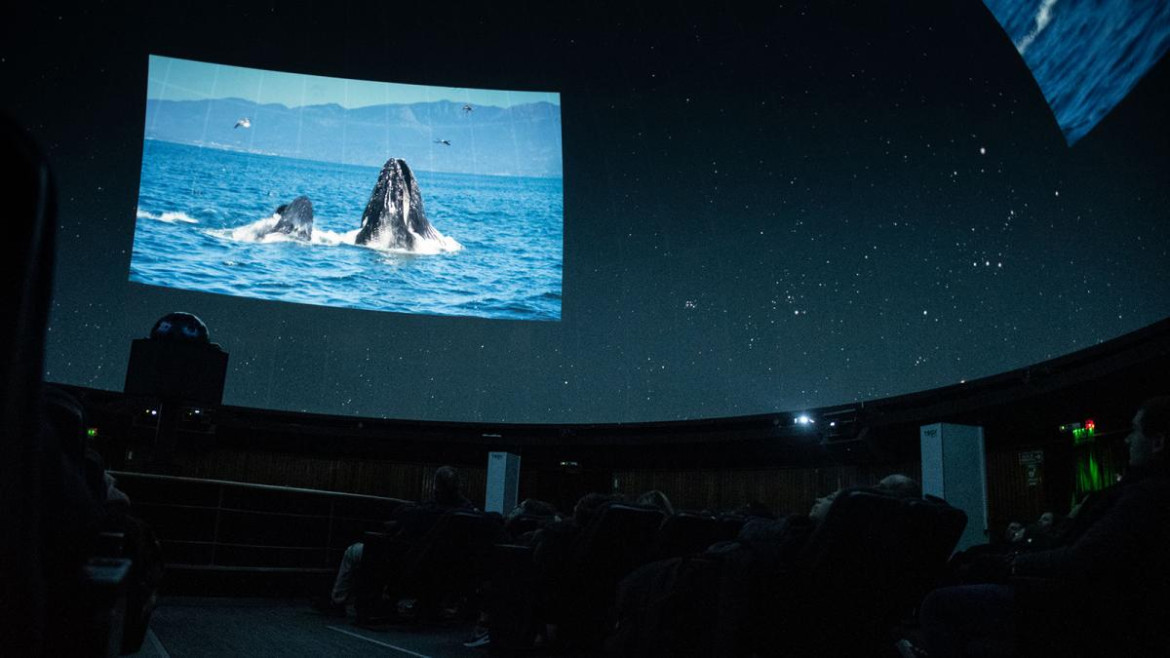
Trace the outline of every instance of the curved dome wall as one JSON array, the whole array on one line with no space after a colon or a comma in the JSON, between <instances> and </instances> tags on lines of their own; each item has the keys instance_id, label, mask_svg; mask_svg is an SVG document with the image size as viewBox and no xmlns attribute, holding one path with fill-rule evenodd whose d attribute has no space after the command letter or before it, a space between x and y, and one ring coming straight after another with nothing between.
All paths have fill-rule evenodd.
<instances>
[{"instance_id":1,"label":"curved dome wall","mask_svg":"<svg viewBox=\"0 0 1170 658\"><path fill-rule=\"evenodd\" d=\"M4 105L48 150L61 190L58 266L46 375L49 381L120 390L132 339L145 336L156 319L174 309L196 313L230 355L225 404L283 410L422 420L524 423L629 422L736 416L852 402L940 387L1035 363L1139 329L1170 315L1169 142L1165 128L1169 71L1164 60L1092 131L1070 148L1014 44L980 2L824 8L821 3L719 13L701 6L661 15L640 7L522 10L470 4L439 12L371 3L287 8L163 7L101 12L21 8L21 32L3 40ZM458 87L551 91L560 93L564 174L563 290L560 321L530 322L374 312L242 299L128 282L143 145L147 65L150 54L317 75Z\"/></svg>"}]
</instances>

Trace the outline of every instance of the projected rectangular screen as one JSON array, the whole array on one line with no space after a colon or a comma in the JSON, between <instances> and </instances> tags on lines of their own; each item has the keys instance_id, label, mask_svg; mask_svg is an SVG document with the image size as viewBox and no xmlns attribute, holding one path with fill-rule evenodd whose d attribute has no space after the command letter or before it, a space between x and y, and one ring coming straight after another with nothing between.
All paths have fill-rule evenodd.
<instances>
[{"instance_id":1,"label":"projected rectangular screen","mask_svg":"<svg viewBox=\"0 0 1170 658\"><path fill-rule=\"evenodd\" d=\"M557 93L461 89L352 80L269 71L150 56L142 168L129 280L142 284L269 300L395 312L549 321L560 320L563 259L563 195L560 99Z\"/></svg>"}]
</instances>

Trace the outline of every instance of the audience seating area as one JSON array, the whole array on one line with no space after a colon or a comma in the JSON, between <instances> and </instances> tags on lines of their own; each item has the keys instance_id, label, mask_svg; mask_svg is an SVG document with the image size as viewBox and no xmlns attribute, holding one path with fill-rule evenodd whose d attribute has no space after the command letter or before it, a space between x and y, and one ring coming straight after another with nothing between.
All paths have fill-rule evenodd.
<instances>
[{"instance_id":1,"label":"audience seating area","mask_svg":"<svg viewBox=\"0 0 1170 658\"><path fill-rule=\"evenodd\" d=\"M891 632L939 581L966 522L965 514L937 499L898 499L866 489L847 490L838 496L796 557L779 568L707 548L730 546L744 518L685 510L670 516L658 509L615 501L606 502L583 528L549 517L546 522L572 528L569 541L553 550L541 545L542 524L532 519L512 528L529 531L524 544L506 533L501 515L460 509L446 512L421 539L410 543L394 538L385 522L403 500L254 484L118 472L118 486L130 496L136 514L155 529L167 564L162 587L182 590L194 575L205 589L218 573L238 582L241 574L279 575L296 582L288 592L303 593L330 583L346 547L359 540L366 544L353 599L361 623L420 623L455 614L467 623L484 612L494 653L505 655L539 650L551 654L620 655L772 655L832 651L839 655L889 655ZM618 617L617 598L632 572L659 569L659 582L646 592L638 618ZM398 603L410 600L411 613L403 618Z\"/></svg>"},{"instance_id":2,"label":"audience seating area","mask_svg":"<svg viewBox=\"0 0 1170 658\"><path fill-rule=\"evenodd\" d=\"M618 655L733 655L807 651L817 655L827 647L839 652L832 655L882 655L890 650L892 630L937 582L967 522L964 513L939 501L902 500L864 490L853 490L839 497L796 561L778 573L755 563L733 564L715 554L702 554L705 544L670 566L675 587L634 604L641 609L666 603L668 608L616 623L633 621L648 626L634 632L648 635L609 643L609 652ZM677 537L677 524L657 511L618 503L609 505L574 541L561 572L551 578L535 568L530 547L514 545L497 546L489 606L492 647L504 653L528 650L543 624L556 624L560 649L572 652L599 653L614 627L615 594L621 579L661 555L661 546ZM714 516L684 513L681 518L702 518L719 527Z\"/></svg>"},{"instance_id":3,"label":"audience seating area","mask_svg":"<svg viewBox=\"0 0 1170 658\"><path fill-rule=\"evenodd\" d=\"M710 513L686 511L681 511L666 518L659 529L651 553L655 559L666 559L696 553L719 541L729 541L735 538L744 521L742 517L729 516L722 518Z\"/></svg>"}]
</instances>

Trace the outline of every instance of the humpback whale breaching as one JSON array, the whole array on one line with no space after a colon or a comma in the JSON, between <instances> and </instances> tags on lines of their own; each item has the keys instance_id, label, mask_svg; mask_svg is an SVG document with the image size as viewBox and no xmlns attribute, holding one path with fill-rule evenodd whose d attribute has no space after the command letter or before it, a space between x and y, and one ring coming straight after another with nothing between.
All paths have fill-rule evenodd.
<instances>
[{"instance_id":1,"label":"humpback whale breaching","mask_svg":"<svg viewBox=\"0 0 1170 658\"><path fill-rule=\"evenodd\" d=\"M266 241L270 235L279 234L293 240L311 242L313 234L314 213L311 201L305 196L298 196L289 203L278 206L274 211L273 215L247 225L227 230L233 239L247 241Z\"/></svg>"},{"instance_id":2,"label":"humpback whale breaching","mask_svg":"<svg viewBox=\"0 0 1170 658\"><path fill-rule=\"evenodd\" d=\"M289 203L279 206L275 212L280 217L272 231L286 234L295 239L308 241L312 238L313 218L313 208L310 200L304 196L299 196Z\"/></svg>"},{"instance_id":3,"label":"humpback whale breaching","mask_svg":"<svg viewBox=\"0 0 1170 658\"><path fill-rule=\"evenodd\" d=\"M391 157L383 166L362 217L360 230L354 242L359 245L368 245L386 248L416 249L420 240L442 240L443 236L430 224L424 212L422 196L415 177L404 160Z\"/></svg>"},{"instance_id":4,"label":"humpback whale breaching","mask_svg":"<svg viewBox=\"0 0 1170 658\"><path fill-rule=\"evenodd\" d=\"M442 251L459 251L462 247L458 242L444 236L430 224L425 214L421 192L416 179L404 160L392 157L383 166L363 213L360 226L351 233L355 245L427 253ZM300 196L276 208L273 216L230 231L234 239L252 241L263 240L268 236L278 233L294 240L309 242L313 240L314 211L310 198Z\"/></svg>"}]
</instances>

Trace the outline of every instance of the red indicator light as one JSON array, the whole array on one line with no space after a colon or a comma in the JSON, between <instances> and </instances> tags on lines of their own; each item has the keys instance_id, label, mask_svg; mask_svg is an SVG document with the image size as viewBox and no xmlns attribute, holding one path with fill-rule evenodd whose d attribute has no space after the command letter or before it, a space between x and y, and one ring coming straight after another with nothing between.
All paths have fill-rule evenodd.
<instances>
[{"instance_id":1,"label":"red indicator light","mask_svg":"<svg viewBox=\"0 0 1170 658\"><path fill-rule=\"evenodd\" d=\"M1086 420L1084 425L1087 430L1091 431L1095 430L1095 424L1094 420L1090 419Z\"/></svg>"}]
</instances>

